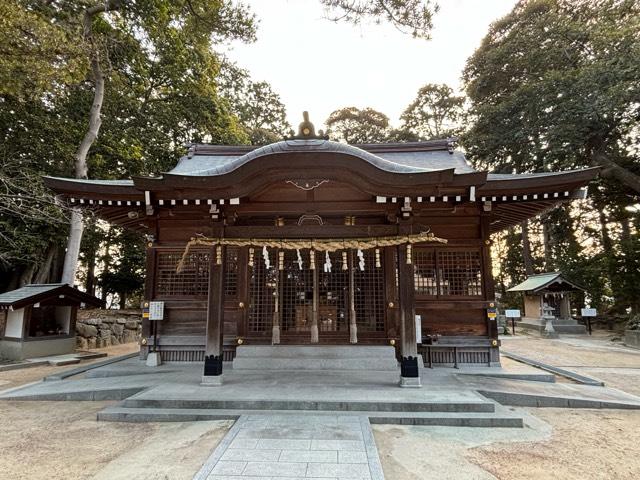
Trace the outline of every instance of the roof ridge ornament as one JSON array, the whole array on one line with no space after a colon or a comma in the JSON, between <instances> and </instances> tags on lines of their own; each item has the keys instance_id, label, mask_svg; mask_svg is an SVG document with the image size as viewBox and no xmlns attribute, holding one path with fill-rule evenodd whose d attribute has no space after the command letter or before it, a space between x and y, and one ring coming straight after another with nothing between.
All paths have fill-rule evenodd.
<instances>
[{"instance_id":1,"label":"roof ridge ornament","mask_svg":"<svg viewBox=\"0 0 640 480\"><path fill-rule=\"evenodd\" d=\"M317 135L315 132L315 128L313 123L309 119L309 115L308 111L303 111L303 121L299 124L298 131L297 135L291 136L285 140L327 140L330 138L322 131L324 130L319 130Z\"/></svg>"}]
</instances>

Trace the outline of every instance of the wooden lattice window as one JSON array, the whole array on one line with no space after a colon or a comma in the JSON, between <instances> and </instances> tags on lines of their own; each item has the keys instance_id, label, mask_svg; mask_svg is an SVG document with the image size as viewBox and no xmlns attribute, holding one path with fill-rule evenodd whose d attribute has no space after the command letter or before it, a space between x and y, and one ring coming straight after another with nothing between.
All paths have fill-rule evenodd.
<instances>
[{"instance_id":1,"label":"wooden lattice window","mask_svg":"<svg viewBox=\"0 0 640 480\"><path fill-rule=\"evenodd\" d=\"M179 273L176 271L178 263L182 256L182 251L158 252L157 256L156 273L156 296L161 297L206 297L208 293L208 289L210 254L208 251L194 251L190 252L186 259L183 270Z\"/></svg>"},{"instance_id":2,"label":"wooden lattice window","mask_svg":"<svg viewBox=\"0 0 640 480\"><path fill-rule=\"evenodd\" d=\"M312 321L313 293L313 273L309 266L310 256L308 250L301 250L300 254L303 261L301 270L296 251L286 250L284 254L284 269L281 275L280 295L281 329L285 332L309 332Z\"/></svg>"},{"instance_id":3,"label":"wooden lattice window","mask_svg":"<svg viewBox=\"0 0 640 480\"><path fill-rule=\"evenodd\" d=\"M420 295L434 296L438 296L438 287L435 250L431 249L416 249L413 255L415 292Z\"/></svg>"},{"instance_id":4,"label":"wooden lattice window","mask_svg":"<svg viewBox=\"0 0 640 480\"><path fill-rule=\"evenodd\" d=\"M384 251L380 252L381 267L375 267L375 250L363 250L364 260L364 270L359 270L358 259L354 251L353 254L355 262L354 279L354 298L356 317L356 321L359 331L370 332L384 332L385 326L385 309L384 268Z\"/></svg>"},{"instance_id":5,"label":"wooden lattice window","mask_svg":"<svg viewBox=\"0 0 640 480\"><path fill-rule=\"evenodd\" d=\"M481 258L479 250L443 250L418 247L414 249L413 257L414 271L414 282L416 295L435 297L459 296L476 297L482 295L482 279Z\"/></svg>"},{"instance_id":6,"label":"wooden lattice window","mask_svg":"<svg viewBox=\"0 0 640 480\"><path fill-rule=\"evenodd\" d=\"M442 280L441 287L441 294L455 296L481 296L482 294L480 253L477 251L440 251L438 254L438 265Z\"/></svg>"},{"instance_id":7,"label":"wooden lattice window","mask_svg":"<svg viewBox=\"0 0 640 480\"><path fill-rule=\"evenodd\" d=\"M233 298L237 297L238 291L238 271L239 247L227 247L226 250L225 278L224 283L224 295L228 298Z\"/></svg>"},{"instance_id":8,"label":"wooden lattice window","mask_svg":"<svg viewBox=\"0 0 640 480\"><path fill-rule=\"evenodd\" d=\"M328 253L332 264L332 272L324 272L324 265L326 257L325 253L316 253L316 268L318 272L319 314L318 327L321 332L348 332L349 300L349 275L348 270L342 270L342 252L338 251Z\"/></svg>"},{"instance_id":9,"label":"wooden lattice window","mask_svg":"<svg viewBox=\"0 0 640 480\"><path fill-rule=\"evenodd\" d=\"M256 249L254 254L253 265L249 267L249 294L250 300L248 312L248 331L251 333L265 333L270 332L272 325L273 317L275 310L275 297L278 278L277 259L273 251L268 252L273 266L268 270L265 266L261 250Z\"/></svg>"}]
</instances>

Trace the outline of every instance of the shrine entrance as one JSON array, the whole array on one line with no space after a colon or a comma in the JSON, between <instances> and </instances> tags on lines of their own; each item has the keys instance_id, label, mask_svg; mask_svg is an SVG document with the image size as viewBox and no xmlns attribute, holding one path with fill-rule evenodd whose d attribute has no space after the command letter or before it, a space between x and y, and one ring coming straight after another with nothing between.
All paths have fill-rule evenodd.
<instances>
[{"instance_id":1,"label":"shrine entrance","mask_svg":"<svg viewBox=\"0 0 640 480\"><path fill-rule=\"evenodd\" d=\"M289 250L264 252L256 249L250 256L248 269L249 287L249 298L246 333L248 338L258 337L265 342L288 344L346 344L385 338L385 311L384 264L379 251L377 262L374 250L364 251L359 254L355 251L318 252Z\"/></svg>"}]
</instances>

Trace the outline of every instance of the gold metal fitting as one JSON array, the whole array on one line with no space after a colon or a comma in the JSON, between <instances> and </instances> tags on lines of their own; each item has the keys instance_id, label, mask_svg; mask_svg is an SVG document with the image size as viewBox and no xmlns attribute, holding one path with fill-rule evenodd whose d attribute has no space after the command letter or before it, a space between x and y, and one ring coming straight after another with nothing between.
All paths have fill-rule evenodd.
<instances>
[{"instance_id":1,"label":"gold metal fitting","mask_svg":"<svg viewBox=\"0 0 640 480\"><path fill-rule=\"evenodd\" d=\"M492 346L496 347L498 345L498 341L494 339L494 341L493 339L491 343L492 345Z\"/></svg>"},{"instance_id":2,"label":"gold metal fitting","mask_svg":"<svg viewBox=\"0 0 640 480\"><path fill-rule=\"evenodd\" d=\"M239 302L238 307L240 308L244 308L245 306L244 302Z\"/></svg>"},{"instance_id":3,"label":"gold metal fitting","mask_svg":"<svg viewBox=\"0 0 640 480\"><path fill-rule=\"evenodd\" d=\"M153 247L153 243L152 242L148 242L147 245L149 247Z\"/></svg>"},{"instance_id":4,"label":"gold metal fitting","mask_svg":"<svg viewBox=\"0 0 640 480\"><path fill-rule=\"evenodd\" d=\"M242 345L244 342L242 338L238 338L237 340L237 344L240 345Z\"/></svg>"},{"instance_id":5,"label":"gold metal fitting","mask_svg":"<svg viewBox=\"0 0 640 480\"><path fill-rule=\"evenodd\" d=\"M485 240L485 245L491 245L491 241L489 240Z\"/></svg>"},{"instance_id":6,"label":"gold metal fitting","mask_svg":"<svg viewBox=\"0 0 640 480\"><path fill-rule=\"evenodd\" d=\"M388 306L389 308L393 308L395 306L394 302L388 302Z\"/></svg>"},{"instance_id":7,"label":"gold metal fitting","mask_svg":"<svg viewBox=\"0 0 640 480\"><path fill-rule=\"evenodd\" d=\"M491 302L489 305L489 307L493 308L494 306L495 308L495 303Z\"/></svg>"},{"instance_id":8,"label":"gold metal fitting","mask_svg":"<svg viewBox=\"0 0 640 480\"><path fill-rule=\"evenodd\" d=\"M143 345L147 345L148 342L146 338L141 338L140 342L141 344L141 345L145 346Z\"/></svg>"},{"instance_id":9,"label":"gold metal fitting","mask_svg":"<svg viewBox=\"0 0 640 480\"><path fill-rule=\"evenodd\" d=\"M389 343L391 346L395 346L396 341L394 340L396 339L391 339L390 338Z\"/></svg>"}]
</instances>

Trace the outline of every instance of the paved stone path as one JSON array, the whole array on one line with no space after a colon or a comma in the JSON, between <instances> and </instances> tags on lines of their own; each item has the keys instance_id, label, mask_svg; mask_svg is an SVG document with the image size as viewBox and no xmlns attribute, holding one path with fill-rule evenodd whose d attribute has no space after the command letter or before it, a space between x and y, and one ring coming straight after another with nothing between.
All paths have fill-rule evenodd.
<instances>
[{"instance_id":1,"label":"paved stone path","mask_svg":"<svg viewBox=\"0 0 640 480\"><path fill-rule=\"evenodd\" d=\"M242 415L237 421L196 475L193 480L274 480L278 479L353 480L359 479L380 480L384 478L368 417L357 415L297 415L268 415Z\"/></svg>"}]
</instances>

